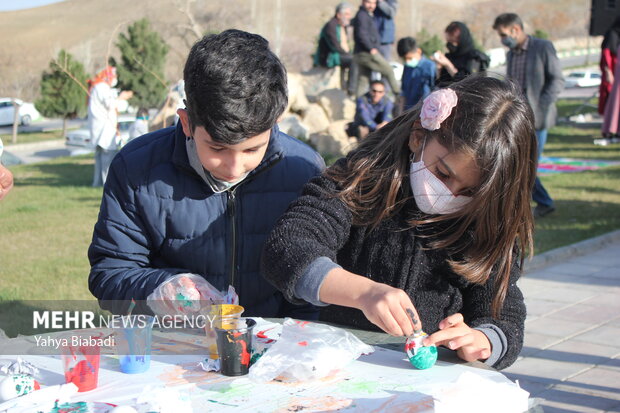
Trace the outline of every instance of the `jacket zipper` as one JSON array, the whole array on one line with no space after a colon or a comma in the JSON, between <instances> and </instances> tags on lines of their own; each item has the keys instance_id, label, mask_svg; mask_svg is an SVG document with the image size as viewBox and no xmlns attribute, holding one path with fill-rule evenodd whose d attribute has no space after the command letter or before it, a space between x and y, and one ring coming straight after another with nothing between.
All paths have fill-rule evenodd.
<instances>
[{"instance_id":1,"label":"jacket zipper","mask_svg":"<svg viewBox=\"0 0 620 413\"><path fill-rule=\"evenodd\" d=\"M229 284L236 288L234 283L235 281L237 269L236 268L236 204L236 200L235 193L237 188L234 188L227 192L227 207L228 215L230 219L231 223L231 262L230 260L231 268L229 282Z\"/></svg>"},{"instance_id":2,"label":"jacket zipper","mask_svg":"<svg viewBox=\"0 0 620 413\"><path fill-rule=\"evenodd\" d=\"M229 280L229 285L232 285L239 294L239 291L233 282L235 282L237 270L236 265L236 253L237 255L236 246L236 190L241 186L251 181L256 178L256 176L273 168L282 158L276 159L269 165L255 174L249 179L245 180L241 184L226 192L227 194L227 214L231 221L231 258L230 260L231 268Z\"/></svg>"}]
</instances>

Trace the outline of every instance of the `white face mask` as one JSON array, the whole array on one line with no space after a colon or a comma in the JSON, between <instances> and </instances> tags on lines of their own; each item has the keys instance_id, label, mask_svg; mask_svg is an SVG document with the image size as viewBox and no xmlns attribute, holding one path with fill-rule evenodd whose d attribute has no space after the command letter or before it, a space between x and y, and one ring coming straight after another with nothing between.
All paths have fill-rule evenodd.
<instances>
[{"instance_id":1,"label":"white face mask","mask_svg":"<svg viewBox=\"0 0 620 413\"><path fill-rule=\"evenodd\" d=\"M118 83L118 81L117 77L113 77L115 78L112 78L110 85L113 89Z\"/></svg>"},{"instance_id":2,"label":"white face mask","mask_svg":"<svg viewBox=\"0 0 620 413\"><path fill-rule=\"evenodd\" d=\"M417 206L423 212L429 214L448 214L456 212L461 209L471 201L471 197L463 196L454 196L448 187L428 169L424 163L423 158L424 142L420 159L418 162L411 162L410 167L410 183Z\"/></svg>"}]
</instances>

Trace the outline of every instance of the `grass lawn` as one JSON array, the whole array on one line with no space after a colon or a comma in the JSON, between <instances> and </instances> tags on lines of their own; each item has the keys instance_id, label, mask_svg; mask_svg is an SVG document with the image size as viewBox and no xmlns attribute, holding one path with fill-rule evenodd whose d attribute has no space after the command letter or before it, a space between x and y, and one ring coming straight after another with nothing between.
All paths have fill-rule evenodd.
<instances>
[{"instance_id":1,"label":"grass lawn","mask_svg":"<svg viewBox=\"0 0 620 413\"><path fill-rule=\"evenodd\" d=\"M17 138L17 144L30 143L50 140L54 140L63 139L62 130L53 130L55 131L39 132L22 132L18 133ZM12 134L4 134L0 136L0 137L7 148L9 150L12 143Z\"/></svg>"},{"instance_id":2,"label":"grass lawn","mask_svg":"<svg viewBox=\"0 0 620 413\"><path fill-rule=\"evenodd\" d=\"M49 162L11 167L15 177L16 187L0 204L0 328L6 329L7 322L37 306L24 300L93 300L87 286L89 267L86 253L96 221L102 190L90 187L93 170L93 157L86 155L81 157L59 158ZM556 202L557 212L536 221L536 254L609 232L620 228L620 165L595 171L546 176L541 179ZM590 159L620 160L620 144L603 147L592 145L592 138L599 130L561 126L551 130L544 155ZM10 328L6 332L14 336L15 331Z\"/></svg>"}]
</instances>

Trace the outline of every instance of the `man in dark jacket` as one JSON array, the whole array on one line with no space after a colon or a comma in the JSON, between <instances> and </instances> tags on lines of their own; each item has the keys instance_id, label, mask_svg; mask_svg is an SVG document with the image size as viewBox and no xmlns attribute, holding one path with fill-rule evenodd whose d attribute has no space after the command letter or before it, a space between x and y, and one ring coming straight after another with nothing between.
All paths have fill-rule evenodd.
<instances>
[{"instance_id":1,"label":"man in dark jacket","mask_svg":"<svg viewBox=\"0 0 620 413\"><path fill-rule=\"evenodd\" d=\"M185 289L185 296L204 298L199 280L179 274L196 274L220 291L233 285L247 316L317 318L315 308L291 306L259 273L259 258L263 243L276 221L310 178L320 173L324 165L319 155L306 145L280 132L275 123L287 105L286 71L280 61L269 49L268 42L260 36L236 30L228 30L217 35L206 36L192 47L184 69L186 108L178 111L179 125L145 135L130 142L113 160L104 190L100 212L88 253L91 266L89 288L105 308L117 313L127 311L126 304L104 300L138 300L137 310L148 312L143 300L155 291L161 292L165 303L180 299L164 289L173 281Z\"/></svg>"},{"instance_id":2,"label":"man in dark jacket","mask_svg":"<svg viewBox=\"0 0 620 413\"><path fill-rule=\"evenodd\" d=\"M498 16L495 21L493 27L499 35L502 43L510 49L507 55L507 76L521 86L534 113L536 134L538 141L538 155L541 156L546 142L548 129L555 125L557 112L555 103L564 86L564 81L559 60L553 45L550 41L527 35L524 31L522 21L518 15L513 13L505 13ZM532 197L537 204L534 210L535 217L544 217L555 210L554 202L537 176L534 187Z\"/></svg>"},{"instance_id":3,"label":"man in dark jacket","mask_svg":"<svg viewBox=\"0 0 620 413\"><path fill-rule=\"evenodd\" d=\"M395 19L398 6L398 0L378 0L376 10L374 14L374 18L380 37L380 46L379 50L382 56L388 61L390 61L392 48L395 40Z\"/></svg>"},{"instance_id":4,"label":"man in dark jacket","mask_svg":"<svg viewBox=\"0 0 620 413\"><path fill-rule=\"evenodd\" d=\"M353 59L349 44L349 31L351 20L353 16L353 9L351 5L345 1L337 5L334 16L325 25L322 29L319 38L318 48L315 57L315 65L330 68L337 66L341 67L341 76L343 88L346 87L350 94L354 94L353 83L355 72L355 66L352 65ZM344 82L345 77L344 74L345 69L349 71L348 81Z\"/></svg>"},{"instance_id":5,"label":"man in dark jacket","mask_svg":"<svg viewBox=\"0 0 620 413\"><path fill-rule=\"evenodd\" d=\"M381 38L374 20L374 14L377 4L377 0L362 0L362 4L354 20L354 37L355 41L354 54L354 60L359 66L371 71L376 71L386 78L393 93L397 96L400 92L400 86L396 80L392 67L379 52L381 45Z\"/></svg>"}]
</instances>

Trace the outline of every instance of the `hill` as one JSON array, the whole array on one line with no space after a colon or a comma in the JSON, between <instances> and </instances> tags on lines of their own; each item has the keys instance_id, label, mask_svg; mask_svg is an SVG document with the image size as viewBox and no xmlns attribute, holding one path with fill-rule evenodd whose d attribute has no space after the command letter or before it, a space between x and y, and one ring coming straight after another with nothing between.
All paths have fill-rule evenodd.
<instances>
[{"instance_id":1,"label":"hill","mask_svg":"<svg viewBox=\"0 0 620 413\"><path fill-rule=\"evenodd\" d=\"M233 27L260 33L271 41L273 49L278 51L289 70L307 69L311 64L310 56L314 49L315 39L322 25L333 13L337 0L136 0L129 2L118 0L67 0L60 3L19 11L0 12L0 25L6 33L0 46L0 96L17 96L32 100L38 93L38 85L41 73L61 48L66 49L85 65L90 74L102 67L108 54L117 55L115 44L119 32L124 31L129 23L144 17L148 18L156 30L161 33L171 47L167 63L166 76L169 81L180 79L184 61L190 46L197 38L195 33L211 32ZM480 43L491 48L500 45L490 26L495 15L510 10L520 13L533 29L541 28L555 38L571 35L584 35L589 13L589 0L522 0L516 10L509 8L513 4L507 0L401 0L397 17L397 36L414 35L422 28L433 34L440 34L451 20L461 20L467 23ZM359 0L350 0L356 8Z\"/></svg>"}]
</instances>

